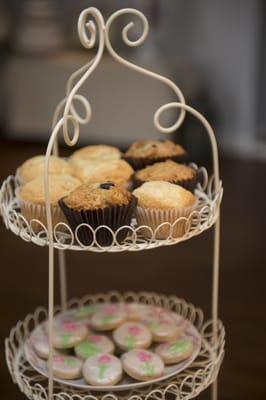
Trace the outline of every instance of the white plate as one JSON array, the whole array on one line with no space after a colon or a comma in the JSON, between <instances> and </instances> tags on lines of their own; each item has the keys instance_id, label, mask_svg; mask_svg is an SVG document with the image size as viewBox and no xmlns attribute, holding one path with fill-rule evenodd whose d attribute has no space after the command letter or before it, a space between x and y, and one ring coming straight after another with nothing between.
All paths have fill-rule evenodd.
<instances>
[{"instance_id":1,"label":"white plate","mask_svg":"<svg viewBox=\"0 0 266 400\"><path fill-rule=\"evenodd\" d=\"M83 378L72 380L61 379L54 376L54 381L74 388L93 391L119 391L136 389L166 380L176 375L188 367L196 358L200 352L201 342L201 337L199 333L192 323L184 320L185 322L185 327L184 334L192 339L194 346L194 350L191 356L183 362L165 367L164 373L161 377L147 381L137 381L124 374L122 380L116 386L92 386L86 383L86 382ZM48 377L48 369L47 362L38 356L35 351L32 344L31 337L37 330L41 328L41 325L36 327L27 340L26 340L24 348L26 358L32 367L42 375Z\"/></svg>"}]
</instances>

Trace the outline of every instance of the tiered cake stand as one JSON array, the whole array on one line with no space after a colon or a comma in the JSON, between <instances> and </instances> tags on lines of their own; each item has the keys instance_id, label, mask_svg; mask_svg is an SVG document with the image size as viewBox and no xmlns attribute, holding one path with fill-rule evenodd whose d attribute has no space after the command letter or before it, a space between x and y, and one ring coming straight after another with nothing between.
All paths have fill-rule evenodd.
<instances>
[{"instance_id":1,"label":"tiered cake stand","mask_svg":"<svg viewBox=\"0 0 266 400\"><path fill-rule=\"evenodd\" d=\"M217 400L217 377L224 353L224 328L218 317L219 246L219 213L223 190L219 177L218 152L214 133L209 123L199 112L187 105L180 89L170 80L133 64L118 55L112 46L109 34L113 21L122 15L128 15L140 20L143 28L141 36L133 41L128 35L136 22L130 22L123 28L122 37L125 44L134 48L143 43L148 33L148 23L144 15L135 9L123 9L116 12L105 22L100 12L95 8L88 8L81 13L78 24L79 37L83 46L88 49L98 47L95 55L88 63L73 74L68 81L65 97L56 108L53 124L53 130L47 147L45 163L45 184L47 223L46 225L37 220L27 221L21 213L16 195L17 179L11 175L2 184L0 195L1 213L6 227L26 241L49 247L49 305L48 310L39 308L14 327L6 341L6 356L7 364L13 380L30 400L88 400L107 399L118 400L124 397L131 400L152 399L166 399L172 396L177 399L187 400L195 397L212 383L212 399ZM116 61L127 67L164 83L176 94L178 100L162 106L154 113L154 125L160 133L172 133L180 127L187 113L191 114L202 123L208 134L212 148L213 166L213 177L209 178L205 168L199 168L202 178L196 189L196 194L199 199L199 206L189 217L177 219L174 224L164 223L153 232L148 226L138 227L133 219L131 226L121 227L114 233L106 226L100 226L94 231L90 226L83 224L73 232L65 222L52 226L52 212L49 200L49 177L48 173L50 154L58 154L57 137L62 130L66 145L74 146L78 140L80 124L89 123L91 116L91 107L89 101L77 92L98 65L102 57L105 48ZM93 303L100 301L115 301L138 302L158 305L177 312L192 322L201 334L201 347L198 357L188 368L170 378L141 388L131 388L121 391L115 389L111 392L80 390L54 381L52 367L53 350L51 341L52 335L54 314L60 310ZM214 225L213 279L212 290L212 320L204 322L203 312L189 303L174 296L166 296L153 293L132 293L120 294L112 292L106 294L90 295L82 299L67 302L67 292L64 250L108 252L139 251L178 243L198 235ZM48 318L50 348L48 379L36 371L27 361L24 351L24 344L29 334L39 323ZM54 307L54 262L55 248L59 254L61 307ZM178 116L174 124L168 127L162 126L160 120L163 112L170 109L177 109ZM103 247L98 243L96 234L98 229L107 229L111 233L113 240L109 246ZM87 246L79 242L78 229L85 226L92 232L93 242ZM185 226L183 236L176 238L173 234L174 225L182 223ZM168 226L169 236L163 240L157 239L157 234L162 225ZM116 236L123 229L129 229L127 237L121 244ZM84 108L82 116L77 112L77 103ZM143 234L143 228L150 232L148 240Z\"/></svg>"}]
</instances>

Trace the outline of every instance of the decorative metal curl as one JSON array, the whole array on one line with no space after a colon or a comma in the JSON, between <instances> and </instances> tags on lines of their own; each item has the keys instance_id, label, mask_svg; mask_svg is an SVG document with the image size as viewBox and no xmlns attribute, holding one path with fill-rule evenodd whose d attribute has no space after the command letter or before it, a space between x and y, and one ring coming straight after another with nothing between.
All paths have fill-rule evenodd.
<instances>
[{"instance_id":1,"label":"decorative metal curl","mask_svg":"<svg viewBox=\"0 0 266 400\"><path fill-rule=\"evenodd\" d=\"M139 38L134 40L129 39L128 34L135 27L135 23L131 21L122 29L122 38L125 44L131 47L136 47L142 44L145 40L148 34L149 26L147 19L140 11L130 8L125 8L117 11L107 20L105 28L105 44L108 51L114 59L123 65L131 69L154 79L160 81L170 87L174 92L181 104L185 104L185 99L183 94L179 87L170 80L162 76L144 68L136 65L130 62L118 54L113 47L110 40L110 29L113 22L122 15L128 15L137 17L141 21L143 30ZM172 133L178 129L183 123L186 113L185 109L181 109L178 117L175 123L168 127L163 127L156 117L156 116L163 106L163 111L173 108L171 103L161 106L154 116L154 123L157 130L162 133Z\"/></svg>"}]
</instances>

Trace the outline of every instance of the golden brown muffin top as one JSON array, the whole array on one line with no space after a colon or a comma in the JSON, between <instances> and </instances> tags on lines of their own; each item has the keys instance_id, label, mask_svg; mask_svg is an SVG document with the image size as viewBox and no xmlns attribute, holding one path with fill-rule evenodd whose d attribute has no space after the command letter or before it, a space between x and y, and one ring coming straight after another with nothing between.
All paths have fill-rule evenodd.
<instances>
[{"instance_id":1,"label":"golden brown muffin top","mask_svg":"<svg viewBox=\"0 0 266 400\"><path fill-rule=\"evenodd\" d=\"M126 161L122 160L117 160L101 161L97 160L93 161L83 160L78 159L76 160L72 160L73 169L75 176L83 182L91 183L98 182L110 181L119 184L124 184L129 181L134 172L132 168Z\"/></svg>"},{"instance_id":2,"label":"golden brown muffin top","mask_svg":"<svg viewBox=\"0 0 266 400\"><path fill-rule=\"evenodd\" d=\"M171 160L166 160L168 161L156 163L143 169L136 172L135 177L139 180L144 181L142 182L148 181L152 181L156 180L172 182L177 182L181 180L185 180L194 178L197 172L192 168L186 165L180 164L175 162Z\"/></svg>"},{"instance_id":3,"label":"golden brown muffin top","mask_svg":"<svg viewBox=\"0 0 266 400\"><path fill-rule=\"evenodd\" d=\"M99 144L101 145L92 145L83 147L80 149L76 151L71 155L70 160L80 159L87 160L100 160L104 161L109 160L117 160L121 158L121 153L119 149L115 147L106 145Z\"/></svg>"},{"instance_id":4,"label":"golden brown muffin top","mask_svg":"<svg viewBox=\"0 0 266 400\"><path fill-rule=\"evenodd\" d=\"M78 179L73 177L69 175L58 175L54 174L49 176L49 187L50 203L53 205L57 204L58 200L63 197L69 194L73 190L78 187L81 183ZM41 205L45 204L44 181L42 176L40 176L23 185L19 190L19 196L22 200Z\"/></svg>"},{"instance_id":5,"label":"golden brown muffin top","mask_svg":"<svg viewBox=\"0 0 266 400\"><path fill-rule=\"evenodd\" d=\"M126 157L147 158L153 158L168 157L184 155L185 151L181 145L176 144L169 140L162 141L152 140L141 140L133 143L130 147L125 154Z\"/></svg>"},{"instance_id":6,"label":"golden brown muffin top","mask_svg":"<svg viewBox=\"0 0 266 400\"><path fill-rule=\"evenodd\" d=\"M18 176L22 183L28 182L35 178L44 174L44 169L45 155L37 155L25 161L19 168ZM68 163L68 162L61 158L51 155L49 163L49 174L63 174L72 175L72 167Z\"/></svg>"},{"instance_id":7,"label":"golden brown muffin top","mask_svg":"<svg viewBox=\"0 0 266 400\"><path fill-rule=\"evenodd\" d=\"M133 191L133 195L138 198L138 206L146 208L158 209L162 209L183 208L192 206L196 204L196 198L193 194L182 187L178 185L163 181L151 181L145 183L138 188Z\"/></svg>"},{"instance_id":8,"label":"golden brown muffin top","mask_svg":"<svg viewBox=\"0 0 266 400\"><path fill-rule=\"evenodd\" d=\"M97 183L86 183L80 186L73 191L67 196L63 198L63 202L64 202L66 206L77 211L86 210L91 210L102 209L111 206L115 206L128 205L132 197L132 194L123 188L123 187L112 182L105 182Z\"/></svg>"}]
</instances>

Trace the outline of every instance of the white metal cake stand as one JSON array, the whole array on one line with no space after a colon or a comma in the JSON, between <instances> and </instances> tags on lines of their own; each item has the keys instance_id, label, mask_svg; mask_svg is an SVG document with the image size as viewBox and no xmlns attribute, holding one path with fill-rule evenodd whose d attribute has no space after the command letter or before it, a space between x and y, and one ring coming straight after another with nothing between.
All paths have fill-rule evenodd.
<instances>
[{"instance_id":1,"label":"white metal cake stand","mask_svg":"<svg viewBox=\"0 0 266 400\"><path fill-rule=\"evenodd\" d=\"M177 400L187 400L195 397L212 383L212 400L218 400L217 377L224 353L224 327L218 319L219 254L220 232L220 206L223 190L219 176L218 151L214 131L204 116L187 104L181 91L171 80L133 64L120 56L113 48L110 39L110 32L113 22L123 14L134 18L122 29L122 39L127 46L134 47L141 45L147 36L149 28L146 18L142 13L135 9L128 8L117 11L105 22L102 15L98 9L91 7L84 10L79 17L78 30L81 43L87 49L97 48L92 59L71 76L66 87L66 95L56 108L53 121L53 128L46 151L44 175L47 225L37 220L27 221L21 213L16 192L17 181L15 177L9 176L2 185L0 193L1 214L7 228L24 240L43 246L47 245L49 249L49 289L48 312L40 307L14 327L6 341L6 357L8 367L14 382L18 384L21 391L31 400L87 400L106 399L118 400L124 397L131 400L152 399L166 399L174 395ZM87 246L79 241L78 230L86 224L82 224L73 232L66 223L52 224L52 215L48 189L49 185L49 164L51 153L58 155L58 134L63 132L64 141L69 146L74 146L78 142L80 125L90 122L92 113L89 101L78 91L99 64L105 48L117 62L131 69L165 84L176 94L177 101L163 105L154 113L154 125L159 132L166 134L175 132L182 124L187 113L193 115L206 129L212 147L213 175L210 180L204 168L199 168L202 178L195 191L199 201L199 207L188 217L179 218L174 224L163 223L154 232L147 226L138 227L133 219L130 226L121 227L113 233L108 226L101 226L94 230L87 225L93 236L93 242ZM78 390L54 381L52 367L53 350L52 341L53 321L54 315L58 310L54 305L54 263L55 249L58 249L59 256L61 304L60 310L64 311L68 308L100 301L135 301L162 306L179 313L192 322L201 334L202 343L198 357L188 368L166 381L161 381L136 390L101 392L91 392ZM123 295L113 292L86 297L80 300L67 301L67 292L65 262L65 250L105 252L140 251L166 245L172 245L197 235L214 225L213 271L212 292L212 320L203 322L203 314L201 310L174 296L169 297L152 293L128 293ZM48 316L48 325L50 351L48 363L48 380L32 368L25 358L24 345L31 331ZM165 127L160 123L162 114L169 109L177 109L177 119L171 126ZM113 240L109 246L103 247L98 243L96 234L99 229L107 229L111 234ZM133 40L129 38L130 31L134 29L136 18L140 21L143 29L139 38ZM157 240L158 230L164 225L169 228L169 236L163 240ZM176 238L173 234L174 226L180 223L185 224L183 236ZM121 243L117 240L121 228L129 231L127 238ZM144 227L150 232L149 239L142 236L141 232ZM77 103L83 110L83 115L77 112Z\"/></svg>"}]
</instances>

